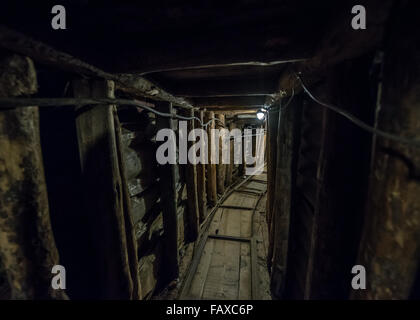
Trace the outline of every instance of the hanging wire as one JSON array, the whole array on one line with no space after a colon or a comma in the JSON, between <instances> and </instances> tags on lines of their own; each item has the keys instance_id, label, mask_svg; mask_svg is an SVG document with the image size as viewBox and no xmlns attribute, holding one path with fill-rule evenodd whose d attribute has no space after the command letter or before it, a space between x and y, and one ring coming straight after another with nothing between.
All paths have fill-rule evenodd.
<instances>
[{"instance_id":1,"label":"hanging wire","mask_svg":"<svg viewBox=\"0 0 420 320\"><path fill-rule=\"evenodd\" d=\"M385 138L399 142L403 144L420 148L420 141L413 140L408 138L399 136L394 134L383 131L373 127L367 124L353 115L342 109L338 107L321 101L314 96L308 89L299 75L295 73L296 76L302 86L304 90L312 100L321 105L337 113L346 118L359 127L369 132Z\"/></svg>"},{"instance_id":2,"label":"hanging wire","mask_svg":"<svg viewBox=\"0 0 420 320\"><path fill-rule=\"evenodd\" d=\"M17 107L29 107L33 106L44 107L73 106L97 105L102 104L113 104L123 106L132 106L139 107L157 115L163 117L188 121L195 120L199 122L201 126L206 129L208 125L214 121L219 121L222 125L223 123L219 118L213 118L204 124L199 117L191 116L184 116L176 114L161 112L148 105L144 102L134 99L133 100L127 99L96 98L0 98L0 109L7 110Z\"/></svg>"},{"instance_id":3,"label":"hanging wire","mask_svg":"<svg viewBox=\"0 0 420 320\"><path fill-rule=\"evenodd\" d=\"M285 109L286 109L293 99L295 94L295 91L294 86L293 84L292 90L292 94L288 101L287 102L283 107Z\"/></svg>"}]
</instances>

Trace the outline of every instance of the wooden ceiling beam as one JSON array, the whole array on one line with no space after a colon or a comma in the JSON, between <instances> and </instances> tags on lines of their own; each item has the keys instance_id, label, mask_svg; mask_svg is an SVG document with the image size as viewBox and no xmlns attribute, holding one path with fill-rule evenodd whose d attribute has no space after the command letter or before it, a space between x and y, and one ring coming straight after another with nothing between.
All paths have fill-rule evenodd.
<instances>
[{"instance_id":1,"label":"wooden ceiling beam","mask_svg":"<svg viewBox=\"0 0 420 320\"><path fill-rule=\"evenodd\" d=\"M224 97L247 96L264 96L276 93L277 89L277 82L278 76L274 77L259 79L231 79L233 80L220 79L197 81L177 81L175 85L171 85L167 86L175 96L190 97L192 98L197 97Z\"/></svg>"},{"instance_id":2,"label":"wooden ceiling beam","mask_svg":"<svg viewBox=\"0 0 420 320\"><path fill-rule=\"evenodd\" d=\"M260 109L260 107L250 106L246 107L242 106L225 106L223 107L205 107L201 108L204 109L208 111L212 111L216 113L235 112L241 112L239 113L245 112L243 113L251 112L255 112Z\"/></svg>"},{"instance_id":3,"label":"wooden ceiling beam","mask_svg":"<svg viewBox=\"0 0 420 320\"><path fill-rule=\"evenodd\" d=\"M178 106L192 109L192 105L187 101L181 98L176 97L155 85L149 81L139 76L127 75L121 75L111 74L74 57L66 53L57 50L41 42L32 39L23 34L9 28L0 25L0 47L25 55L42 64L53 66L68 72L95 78L100 78L114 81L118 89L136 96L140 96L152 100L163 100L168 101Z\"/></svg>"},{"instance_id":4,"label":"wooden ceiling beam","mask_svg":"<svg viewBox=\"0 0 420 320\"><path fill-rule=\"evenodd\" d=\"M250 108L256 108L264 106L266 102L266 96L239 96L235 97L216 97L194 98L192 103L197 107L215 108L214 109L220 108L224 109L241 108L245 109Z\"/></svg>"}]
</instances>

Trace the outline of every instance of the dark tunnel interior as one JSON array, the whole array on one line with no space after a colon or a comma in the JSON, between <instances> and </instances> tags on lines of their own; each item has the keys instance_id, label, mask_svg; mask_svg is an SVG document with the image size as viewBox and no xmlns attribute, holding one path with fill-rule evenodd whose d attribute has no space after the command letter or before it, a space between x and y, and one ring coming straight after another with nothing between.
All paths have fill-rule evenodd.
<instances>
[{"instance_id":1,"label":"dark tunnel interior","mask_svg":"<svg viewBox=\"0 0 420 320\"><path fill-rule=\"evenodd\" d=\"M418 20L420 8L414 0L311 1L307 0L158 1L66 0L58 1L4 1L0 6L0 300L418 300L420 296L420 56Z\"/></svg>"}]
</instances>

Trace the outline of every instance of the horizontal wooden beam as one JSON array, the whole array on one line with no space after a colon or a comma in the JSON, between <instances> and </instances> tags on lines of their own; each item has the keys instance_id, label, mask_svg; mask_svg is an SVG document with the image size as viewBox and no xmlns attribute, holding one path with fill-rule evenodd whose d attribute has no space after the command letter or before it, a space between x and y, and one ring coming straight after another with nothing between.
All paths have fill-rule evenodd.
<instances>
[{"instance_id":1,"label":"horizontal wooden beam","mask_svg":"<svg viewBox=\"0 0 420 320\"><path fill-rule=\"evenodd\" d=\"M265 78L263 74L256 75L256 79L245 79L241 78L229 79L196 80L192 81L182 81L182 79L176 81L176 85L169 85L168 87L175 96L190 97L218 97L241 96L263 96L276 93L278 89L277 85L278 75Z\"/></svg>"},{"instance_id":2,"label":"horizontal wooden beam","mask_svg":"<svg viewBox=\"0 0 420 320\"><path fill-rule=\"evenodd\" d=\"M214 234L210 234L209 233L208 238L222 240L236 241L245 242L250 242L251 240L250 238L240 237L225 235Z\"/></svg>"},{"instance_id":3,"label":"horizontal wooden beam","mask_svg":"<svg viewBox=\"0 0 420 320\"><path fill-rule=\"evenodd\" d=\"M57 50L43 43L30 38L21 33L6 27L0 25L0 47L25 55L42 64L49 65L68 72L88 76L94 78L100 78L108 80L114 80L118 89L153 100L163 100L168 101L176 105L191 108L192 106L184 99L175 97L144 78L134 75L118 75L106 72L98 68L76 58L66 53Z\"/></svg>"},{"instance_id":4,"label":"horizontal wooden beam","mask_svg":"<svg viewBox=\"0 0 420 320\"><path fill-rule=\"evenodd\" d=\"M231 209L242 210L253 210L256 208L252 207L243 206L229 205L220 205L219 208Z\"/></svg>"},{"instance_id":5,"label":"horizontal wooden beam","mask_svg":"<svg viewBox=\"0 0 420 320\"><path fill-rule=\"evenodd\" d=\"M214 111L215 114L220 113L224 113L228 112L236 114L249 113L255 112L261 107L249 106L244 106L246 107L240 106L215 106L211 107L204 107L202 108L208 111Z\"/></svg>"},{"instance_id":6,"label":"horizontal wooden beam","mask_svg":"<svg viewBox=\"0 0 420 320\"><path fill-rule=\"evenodd\" d=\"M245 109L248 107L260 107L266 104L266 96L261 96L248 96L226 97L216 97L194 98L193 101L194 105L198 107L230 107L228 108L235 107L241 107Z\"/></svg>"}]
</instances>

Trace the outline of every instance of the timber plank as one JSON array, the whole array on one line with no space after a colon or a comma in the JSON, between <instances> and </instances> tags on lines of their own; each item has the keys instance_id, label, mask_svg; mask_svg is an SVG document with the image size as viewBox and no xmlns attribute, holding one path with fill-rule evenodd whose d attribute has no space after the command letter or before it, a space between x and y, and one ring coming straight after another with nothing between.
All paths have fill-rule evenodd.
<instances>
[{"instance_id":1,"label":"timber plank","mask_svg":"<svg viewBox=\"0 0 420 320\"><path fill-rule=\"evenodd\" d=\"M250 245L245 243L241 243L240 267L240 275L239 290L238 299L243 300L248 300L252 298L251 283L251 264L250 249Z\"/></svg>"}]
</instances>

